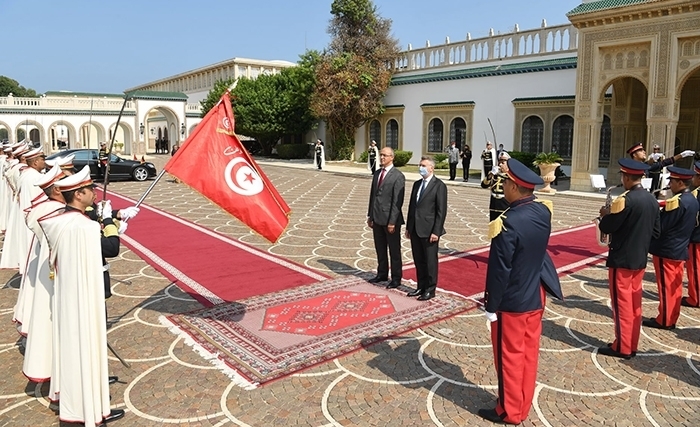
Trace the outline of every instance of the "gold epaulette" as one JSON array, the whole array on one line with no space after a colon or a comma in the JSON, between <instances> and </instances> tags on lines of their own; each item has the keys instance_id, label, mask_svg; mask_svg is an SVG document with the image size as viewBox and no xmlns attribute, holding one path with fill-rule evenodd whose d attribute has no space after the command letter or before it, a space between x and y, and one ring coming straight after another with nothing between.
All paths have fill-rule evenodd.
<instances>
[{"instance_id":1,"label":"gold epaulette","mask_svg":"<svg viewBox=\"0 0 700 427\"><path fill-rule=\"evenodd\" d=\"M550 200L544 200L536 199L535 201L540 203L546 206L552 215L553 215L553 202Z\"/></svg>"},{"instance_id":2,"label":"gold epaulette","mask_svg":"<svg viewBox=\"0 0 700 427\"><path fill-rule=\"evenodd\" d=\"M104 237L118 236L119 235L118 230L118 221L114 219L113 224L111 224L105 225L103 229L102 228L102 233Z\"/></svg>"},{"instance_id":3,"label":"gold epaulette","mask_svg":"<svg viewBox=\"0 0 700 427\"><path fill-rule=\"evenodd\" d=\"M499 235L503 230L507 231L504 226L503 219L507 218L505 214L507 210L500 215L495 219L489 223L488 228L488 239L492 239Z\"/></svg>"},{"instance_id":4,"label":"gold epaulette","mask_svg":"<svg viewBox=\"0 0 700 427\"><path fill-rule=\"evenodd\" d=\"M678 208L680 204L680 194L678 194L668 199L666 199L665 210L666 211L672 211Z\"/></svg>"},{"instance_id":5,"label":"gold epaulette","mask_svg":"<svg viewBox=\"0 0 700 427\"><path fill-rule=\"evenodd\" d=\"M89 206L85 208L85 211L88 212L92 211L95 209L91 206Z\"/></svg>"},{"instance_id":6,"label":"gold epaulette","mask_svg":"<svg viewBox=\"0 0 700 427\"><path fill-rule=\"evenodd\" d=\"M697 188L691 191L691 192L696 199L698 196L698 191L699 189Z\"/></svg>"},{"instance_id":7,"label":"gold epaulette","mask_svg":"<svg viewBox=\"0 0 700 427\"><path fill-rule=\"evenodd\" d=\"M620 195L612 202L611 207L611 212L612 214L616 214L623 211L625 209L626 203L625 195L629 192L627 191L626 191Z\"/></svg>"}]
</instances>

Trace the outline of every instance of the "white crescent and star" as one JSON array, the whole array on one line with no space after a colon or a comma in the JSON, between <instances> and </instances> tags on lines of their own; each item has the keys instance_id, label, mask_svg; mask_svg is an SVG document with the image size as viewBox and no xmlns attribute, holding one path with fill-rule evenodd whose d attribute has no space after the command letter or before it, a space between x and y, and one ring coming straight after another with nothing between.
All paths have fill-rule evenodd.
<instances>
[{"instance_id":1,"label":"white crescent and star","mask_svg":"<svg viewBox=\"0 0 700 427\"><path fill-rule=\"evenodd\" d=\"M231 190L240 195L247 196L252 196L261 192L264 187L263 181L257 173L243 157L234 157L228 164L225 170L224 177L227 184Z\"/></svg>"}]
</instances>

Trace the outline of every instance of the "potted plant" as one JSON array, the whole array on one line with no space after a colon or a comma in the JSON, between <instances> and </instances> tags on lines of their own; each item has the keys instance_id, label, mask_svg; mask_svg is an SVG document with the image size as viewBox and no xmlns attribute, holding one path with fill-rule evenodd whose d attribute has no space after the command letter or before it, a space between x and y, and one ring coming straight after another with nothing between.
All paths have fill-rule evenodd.
<instances>
[{"instance_id":1,"label":"potted plant","mask_svg":"<svg viewBox=\"0 0 700 427\"><path fill-rule=\"evenodd\" d=\"M555 193L556 191L549 186L555 179L555 171L561 164L562 159L559 154L554 152L546 153L538 153L533 162L533 165L537 166L540 170L540 175L546 185L538 191Z\"/></svg>"},{"instance_id":2,"label":"potted plant","mask_svg":"<svg viewBox=\"0 0 700 427\"><path fill-rule=\"evenodd\" d=\"M124 147L124 143L123 142L115 141L114 144L115 151L118 153L121 153Z\"/></svg>"}]
</instances>

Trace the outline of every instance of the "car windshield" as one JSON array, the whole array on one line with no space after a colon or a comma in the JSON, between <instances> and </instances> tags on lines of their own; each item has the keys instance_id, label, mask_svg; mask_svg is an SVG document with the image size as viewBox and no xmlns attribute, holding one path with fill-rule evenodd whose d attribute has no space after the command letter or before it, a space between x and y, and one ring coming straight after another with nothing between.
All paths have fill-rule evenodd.
<instances>
[{"instance_id":1,"label":"car windshield","mask_svg":"<svg viewBox=\"0 0 700 427\"><path fill-rule=\"evenodd\" d=\"M110 163L115 163L121 160L120 159L118 156L117 156L113 154L111 154L110 157Z\"/></svg>"}]
</instances>

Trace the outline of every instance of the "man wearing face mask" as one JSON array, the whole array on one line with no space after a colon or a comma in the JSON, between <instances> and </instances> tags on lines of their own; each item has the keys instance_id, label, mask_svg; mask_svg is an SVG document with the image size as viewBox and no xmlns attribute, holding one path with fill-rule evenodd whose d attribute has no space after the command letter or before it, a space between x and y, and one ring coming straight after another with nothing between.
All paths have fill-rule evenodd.
<instances>
[{"instance_id":1,"label":"man wearing face mask","mask_svg":"<svg viewBox=\"0 0 700 427\"><path fill-rule=\"evenodd\" d=\"M419 168L419 172L422 178L414 183L409 203L406 231L406 238L411 241L412 255L414 259L418 284L417 289L408 293L409 297L418 296L419 301L425 301L434 297L437 285L438 267L438 249L440 236L446 233L444 227L447 208L447 189L445 184L439 179L433 175L434 161L431 157L422 157Z\"/></svg>"}]
</instances>

